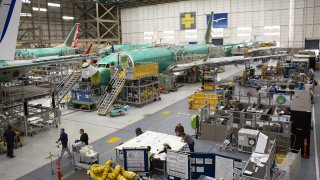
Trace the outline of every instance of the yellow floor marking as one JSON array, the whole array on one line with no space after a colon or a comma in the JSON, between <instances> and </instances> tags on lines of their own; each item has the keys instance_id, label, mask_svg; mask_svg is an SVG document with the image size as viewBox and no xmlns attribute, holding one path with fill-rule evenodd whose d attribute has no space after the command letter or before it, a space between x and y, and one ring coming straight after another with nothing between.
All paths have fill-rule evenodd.
<instances>
[{"instance_id":1,"label":"yellow floor marking","mask_svg":"<svg viewBox=\"0 0 320 180\"><path fill-rule=\"evenodd\" d=\"M165 111L161 113L165 115L167 115L171 113L169 111Z\"/></svg>"},{"instance_id":2,"label":"yellow floor marking","mask_svg":"<svg viewBox=\"0 0 320 180\"><path fill-rule=\"evenodd\" d=\"M135 120L128 120L127 122L131 123L132 122Z\"/></svg>"},{"instance_id":3,"label":"yellow floor marking","mask_svg":"<svg viewBox=\"0 0 320 180\"><path fill-rule=\"evenodd\" d=\"M106 142L111 144L117 142L121 140L122 139L117 137L113 137L109 139L106 141Z\"/></svg>"}]
</instances>

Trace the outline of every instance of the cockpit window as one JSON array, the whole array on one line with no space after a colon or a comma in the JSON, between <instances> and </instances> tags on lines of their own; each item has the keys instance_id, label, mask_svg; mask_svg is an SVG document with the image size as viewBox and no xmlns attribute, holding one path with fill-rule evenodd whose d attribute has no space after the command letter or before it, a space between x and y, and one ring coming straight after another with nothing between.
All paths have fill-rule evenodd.
<instances>
[{"instance_id":1,"label":"cockpit window","mask_svg":"<svg viewBox=\"0 0 320 180\"><path fill-rule=\"evenodd\" d=\"M106 65L104 64L99 64L98 67L106 67Z\"/></svg>"}]
</instances>

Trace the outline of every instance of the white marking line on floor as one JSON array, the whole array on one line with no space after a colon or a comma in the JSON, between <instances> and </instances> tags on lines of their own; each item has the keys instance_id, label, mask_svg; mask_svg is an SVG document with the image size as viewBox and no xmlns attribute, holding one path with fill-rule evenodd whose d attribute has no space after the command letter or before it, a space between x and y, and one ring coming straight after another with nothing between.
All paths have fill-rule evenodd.
<instances>
[{"instance_id":1,"label":"white marking line on floor","mask_svg":"<svg viewBox=\"0 0 320 180\"><path fill-rule=\"evenodd\" d=\"M312 118L314 130L313 129L314 135L314 140L315 152L315 156L316 172L317 180L320 180L319 169L318 153L317 146L317 140L316 131L315 116L315 111L314 106L313 104L313 109Z\"/></svg>"}]
</instances>

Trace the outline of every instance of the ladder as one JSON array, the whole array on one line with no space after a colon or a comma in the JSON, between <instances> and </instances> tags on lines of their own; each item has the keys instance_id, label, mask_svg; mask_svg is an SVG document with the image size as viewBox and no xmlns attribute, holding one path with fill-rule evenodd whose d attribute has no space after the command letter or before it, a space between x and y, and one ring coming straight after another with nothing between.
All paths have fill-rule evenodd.
<instances>
[{"instance_id":1,"label":"ladder","mask_svg":"<svg viewBox=\"0 0 320 180\"><path fill-rule=\"evenodd\" d=\"M81 76L81 72L75 71L65 77L58 86L57 96L58 102L59 104L63 99L64 97L73 86L77 83Z\"/></svg>"},{"instance_id":2,"label":"ladder","mask_svg":"<svg viewBox=\"0 0 320 180\"><path fill-rule=\"evenodd\" d=\"M124 75L121 75L122 72L116 72L114 76L111 80L108 86L105 90L104 93L98 102L98 114L101 115L105 116L108 112L108 111L116 99L118 95L121 91L125 83L125 80ZM112 88L110 93L109 89Z\"/></svg>"}]
</instances>

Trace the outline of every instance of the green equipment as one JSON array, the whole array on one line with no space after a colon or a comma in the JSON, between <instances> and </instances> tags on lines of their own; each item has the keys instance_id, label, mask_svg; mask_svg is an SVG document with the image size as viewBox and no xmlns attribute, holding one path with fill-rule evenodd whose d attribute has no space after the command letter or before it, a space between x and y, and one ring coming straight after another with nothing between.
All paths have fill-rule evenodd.
<instances>
[{"instance_id":1,"label":"green equipment","mask_svg":"<svg viewBox=\"0 0 320 180\"><path fill-rule=\"evenodd\" d=\"M200 128L199 119L199 115L197 115L193 114L191 118L191 128L195 130L195 134L194 137L197 138L200 136Z\"/></svg>"}]
</instances>

